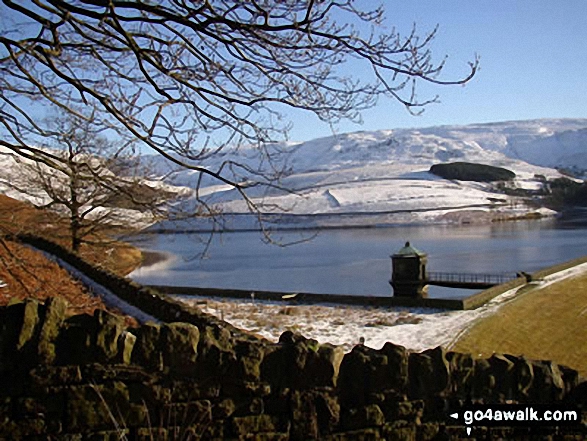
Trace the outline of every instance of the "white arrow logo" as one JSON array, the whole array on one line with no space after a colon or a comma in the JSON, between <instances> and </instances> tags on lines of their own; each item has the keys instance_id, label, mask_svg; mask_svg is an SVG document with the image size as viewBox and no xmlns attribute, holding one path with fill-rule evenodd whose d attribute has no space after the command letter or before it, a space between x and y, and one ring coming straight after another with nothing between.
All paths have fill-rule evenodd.
<instances>
[{"instance_id":1,"label":"white arrow logo","mask_svg":"<svg viewBox=\"0 0 587 441\"><path fill-rule=\"evenodd\" d=\"M450 414L450 418L451 417L458 420L459 418L458 413L452 413L454 414ZM471 427L467 427L466 430L468 436L470 436L472 430Z\"/></svg>"}]
</instances>

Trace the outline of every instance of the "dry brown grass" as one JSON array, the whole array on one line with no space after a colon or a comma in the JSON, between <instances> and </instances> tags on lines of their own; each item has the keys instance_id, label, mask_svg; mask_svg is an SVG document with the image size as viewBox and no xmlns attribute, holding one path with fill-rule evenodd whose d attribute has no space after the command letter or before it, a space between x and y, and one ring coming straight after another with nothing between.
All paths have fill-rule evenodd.
<instances>
[{"instance_id":1,"label":"dry brown grass","mask_svg":"<svg viewBox=\"0 0 587 441\"><path fill-rule=\"evenodd\" d=\"M481 319L451 347L458 352L467 352L477 355L488 356L494 353L522 354L533 359L550 359L578 370L587 376L587 274L560 281L542 289L528 290L517 298L500 308L495 315Z\"/></svg>"},{"instance_id":2,"label":"dry brown grass","mask_svg":"<svg viewBox=\"0 0 587 441\"><path fill-rule=\"evenodd\" d=\"M106 307L100 297L93 295L78 281L72 278L67 271L45 257L40 253L18 243L6 240L0 239L0 278L6 286L0 288L0 306L4 306L14 300L33 299L43 301L51 297L60 297L68 301L68 314L72 315L83 313L93 314L96 309L104 309L125 317L128 326L136 326L137 322L133 318L123 315L117 310Z\"/></svg>"},{"instance_id":3,"label":"dry brown grass","mask_svg":"<svg viewBox=\"0 0 587 441\"><path fill-rule=\"evenodd\" d=\"M0 194L0 236L7 234L27 233L45 237L69 249L67 233L67 223L53 212L38 209L28 203L15 200ZM82 245L80 255L88 261L120 275L126 275L139 266L142 260L142 255L140 250L125 243L102 237L91 238L97 245Z\"/></svg>"},{"instance_id":4,"label":"dry brown grass","mask_svg":"<svg viewBox=\"0 0 587 441\"><path fill-rule=\"evenodd\" d=\"M63 238L62 230L64 226L63 221L54 214L43 210L38 210L28 204L0 195L0 278L7 286L0 288L0 307L14 300L35 299L42 301L50 297L60 296L69 302L69 314L87 313L92 315L95 309L108 309L112 312L122 315L119 311L107 308L100 297L94 296L79 282L71 277L69 273L47 258L43 254L12 240L5 239L7 234L26 233L40 235L66 246L67 242ZM124 243L116 242L104 247L84 246L81 253L85 259L122 275L131 271L140 263L141 255L139 250ZM128 326L136 326L136 320L125 315Z\"/></svg>"}]
</instances>

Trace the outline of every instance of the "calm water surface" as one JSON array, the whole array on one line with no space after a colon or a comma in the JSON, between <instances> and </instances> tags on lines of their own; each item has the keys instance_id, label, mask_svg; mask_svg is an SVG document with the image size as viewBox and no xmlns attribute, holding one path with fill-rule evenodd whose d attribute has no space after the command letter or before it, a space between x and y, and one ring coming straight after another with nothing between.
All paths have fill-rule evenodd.
<instances>
[{"instance_id":1,"label":"calm water surface","mask_svg":"<svg viewBox=\"0 0 587 441\"><path fill-rule=\"evenodd\" d=\"M174 259L166 264L137 270L132 276L137 281L148 284L226 288L361 295L391 295L390 280L390 255L400 249L408 239L415 247L428 253L428 271L482 273L514 273L520 271L530 272L587 254L587 220L583 217L564 221L558 220L511 222L479 226L433 226L366 229L324 230L308 242L286 247L263 244L261 234L254 232L227 233L213 238L207 258L202 259L197 256L204 249L201 243L202 235L190 234L163 234L148 236L138 244L141 248L174 254ZM473 291L434 287L430 287L430 297L461 297ZM303 236L296 232L281 232L274 238L293 242Z\"/></svg>"}]
</instances>

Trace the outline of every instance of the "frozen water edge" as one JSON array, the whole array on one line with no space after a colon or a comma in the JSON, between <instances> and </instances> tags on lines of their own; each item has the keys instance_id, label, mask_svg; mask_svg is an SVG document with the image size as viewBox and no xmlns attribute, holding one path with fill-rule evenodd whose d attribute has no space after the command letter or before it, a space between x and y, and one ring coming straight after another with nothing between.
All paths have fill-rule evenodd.
<instances>
[{"instance_id":1,"label":"frozen water edge","mask_svg":"<svg viewBox=\"0 0 587 441\"><path fill-rule=\"evenodd\" d=\"M387 342L401 345L411 350L419 351L440 346L450 348L452 343L477 320L495 313L515 297L520 286L498 296L478 309L466 311L446 311L421 308L385 308L346 306L328 304L316 305L297 305L255 300L230 300L214 298L207 299L176 296L179 300L198 307L205 312L216 316L241 329L249 331L276 342L283 331L290 329L323 343L339 345L348 351L364 337L366 346L379 349ZM125 314L135 317L141 323L160 321L125 301L66 262L50 254L31 247L57 263L102 298L107 305L118 309ZM553 274L531 284L540 289L567 278L578 276L587 273L587 262Z\"/></svg>"},{"instance_id":2,"label":"frozen water edge","mask_svg":"<svg viewBox=\"0 0 587 441\"><path fill-rule=\"evenodd\" d=\"M505 304L513 299L520 288L518 287L502 294L478 309L466 311L445 311L420 308L381 308L332 305L290 305L283 303L253 300L241 301L215 298L206 300L189 297L178 297L178 299L192 305L197 304L206 312L217 316L242 329L251 331L272 341L277 341L283 331L290 329L317 340L321 343L329 343L342 346L347 352L363 337L367 346L378 349L388 342L401 345L411 350L419 351L440 346L450 348L451 344L477 320L495 313ZM587 263L551 275L533 284L539 289L566 278L576 276L587 272Z\"/></svg>"}]
</instances>

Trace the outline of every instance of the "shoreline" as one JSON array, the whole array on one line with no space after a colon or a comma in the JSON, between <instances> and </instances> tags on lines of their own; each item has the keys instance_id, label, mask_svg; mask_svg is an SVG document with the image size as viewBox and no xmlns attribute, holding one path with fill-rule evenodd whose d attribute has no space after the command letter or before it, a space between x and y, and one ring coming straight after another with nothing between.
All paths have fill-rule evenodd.
<instances>
[{"instance_id":1,"label":"shoreline","mask_svg":"<svg viewBox=\"0 0 587 441\"><path fill-rule=\"evenodd\" d=\"M374 217L382 214L378 213L365 213L348 217L343 213L342 218L349 218L348 222L314 224L301 222L297 224L272 224L265 230L270 233L330 230L378 229L410 227L447 226L488 225L507 222L546 221L560 217L562 213L537 210L502 212L492 212L479 209L469 210L464 209L451 211L441 210L434 219L424 217L417 219L409 218L405 219L397 218L371 222L365 222L366 216ZM213 234L263 232L263 229L256 227L229 227L221 231L215 231L203 228L191 227L152 227L140 233L146 235L169 234ZM307 217L313 215L298 215ZM411 213L401 213L406 215Z\"/></svg>"},{"instance_id":2,"label":"shoreline","mask_svg":"<svg viewBox=\"0 0 587 441\"><path fill-rule=\"evenodd\" d=\"M178 295L174 297L178 300L228 322L235 326L274 342L278 342L281 334L287 330L300 333L306 337L315 339L321 343L328 343L340 346L348 353L363 337L363 344L378 350L387 342L393 342L414 351L422 351L440 346L450 349L457 339L479 321L496 314L501 307L530 292L514 287L499 294L477 309L447 311L416 307L375 307L371 305L346 305L327 303L308 304L291 301L271 301L258 298L234 298L207 296L195 296ZM582 264L564 269L563 267L579 260L546 269L552 271L559 270L533 286L535 291L572 277L587 277L587 256Z\"/></svg>"},{"instance_id":3,"label":"shoreline","mask_svg":"<svg viewBox=\"0 0 587 441\"><path fill-rule=\"evenodd\" d=\"M172 260L172 256L169 254L164 252L149 250L140 250L142 255L141 261L139 265L135 270L149 268L161 263Z\"/></svg>"}]
</instances>

